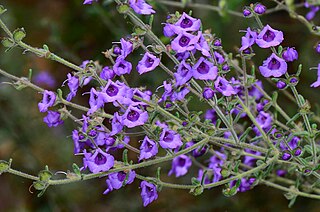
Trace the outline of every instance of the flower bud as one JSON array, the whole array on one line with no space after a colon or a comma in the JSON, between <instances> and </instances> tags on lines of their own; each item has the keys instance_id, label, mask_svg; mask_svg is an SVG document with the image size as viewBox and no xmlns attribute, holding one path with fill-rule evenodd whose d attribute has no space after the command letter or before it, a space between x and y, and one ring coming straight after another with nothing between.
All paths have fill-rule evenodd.
<instances>
[{"instance_id":1,"label":"flower bud","mask_svg":"<svg viewBox=\"0 0 320 212\"><path fill-rule=\"evenodd\" d=\"M251 15L251 11L248 9L244 9L243 12L244 17L247 17Z\"/></svg>"},{"instance_id":2,"label":"flower bud","mask_svg":"<svg viewBox=\"0 0 320 212\"><path fill-rule=\"evenodd\" d=\"M254 12L260 15L265 13L266 11L266 7L260 3L257 3L254 8Z\"/></svg>"},{"instance_id":3,"label":"flower bud","mask_svg":"<svg viewBox=\"0 0 320 212\"><path fill-rule=\"evenodd\" d=\"M281 81L278 81L276 85L278 87L276 88L283 89L288 85L285 83L285 82L280 80Z\"/></svg>"},{"instance_id":4,"label":"flower bud","mask_svg":"<svg viewBox=\"0 0 320 212\"><path fill-rule=\"evenodd\" d=\"M283 53L282 56L285 61L290 62L291 62L298 59L298 53L294 48L290 48L291 47L287 48Z\"/></svg>"},{"instance_id":5,"label":"flower bud","mask_svg":"<svg viewBox=\"0 0 320 212\"><path fill-rule=\"evenodd\" d=\"M282 155L282 159L287 161L288 160L292 159L291 158L291 154L287 152L286 152Z\"/></svg>"},{"instance_id":6,"label":"flower bud","mask_svg":"<svg viewBox=\"0 0 320 212\"><path fill-rule=\"evenodd\" d=\"M206 99L211 99L213 97L214 93L214 92L211 88L207 87L205 87L203 93L203 97Z\"/></svg>"}]
</instances>

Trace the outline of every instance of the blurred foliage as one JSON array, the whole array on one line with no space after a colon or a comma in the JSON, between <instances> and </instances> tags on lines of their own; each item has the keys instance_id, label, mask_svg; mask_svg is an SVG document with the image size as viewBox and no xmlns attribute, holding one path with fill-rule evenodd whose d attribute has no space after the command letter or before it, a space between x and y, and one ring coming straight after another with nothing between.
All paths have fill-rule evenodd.
<instances>
[{"instance_id":1,"label":"blurred foliage","mask_svg":"<svg viewBox=\"0 0 320 212\"><path fill-rule=\"evenodd\" d=\"M3 173L0 177L0 211L136 211L140 210L151 211L258 211L287 211L287 201L281 192L264 186L259 186L251 191L239 194L234 197L226 198L221 193L222 188L211 189L196 197L191 195L186 191L165 189L159 195L159 199L146 208L142 208L138 181L118 191L114 191L106 196L101 195L106 188L105 179L98 179L90 181L62 186L50 187L43 197L37 199L36 194L28 191L31 181ZM11 30L23 26L27 32L26 42L34 46L41 46L46 43L53 52L77 64L88 59L97 60L103 65L109 64L101 52L111 47L113 42L117 41L131 32L133 26L116 11L112 0L90 6L82 5L82 0L5 0L1 2L9 11L3 16ZM13 157L13 168L35 174L47 164L52 172L71 169L73 161L81 165L81 159L73 156L73 143L70 137L72 129L77 126L68 119L64 126L52 129L47 127L42 121L43 115L38 112L37 103L41 99L40 95L29 89L19 92L7 84L0 84L0 159L8 160ZM299 53L299 62L303 63L303 71L298 88L314 106L320 96L316 89L310 89L310 85L316 78L316 71L310 71L309 68L317 66L319 59L313 48L318 38L311 35L301 23L289 18L288 14L282 11L261 17L264 22L284 31L285 37L284 46L295 46ZM69 69L58 64L35 56L27 52L22 55L22 50L17 48L7 53L0 47L1 54L0 65L2 69L19 76L27 76L28 71L31 67L35 75L44 69L54 75L57 82L55 89L59 87L65 79ZM225 50L233 52L240 46L240 42L242 34L238 30L244 30L249 26L256 26L252 19L243 19L228 15L222 17L216 12L208 10L193 9L193 15L202 19L203 27L212 29L216 36L221 37ZM160 85L167 76L158 69L157 73L148 73L141 77L136 72L128 80L132 86L145 85L151 90L155 90L155 85ZM162 31L161 23L165 20L167 14L176 10L183 12L180 8L167 7L158 3L152 2L158 13L155 17L153 28L156 34L161 35ZM317 211L317 201L302 198L298 198L293 210ZM251 2L240 0L227 0L228 8L239 11ZM268 56L269 52L257 49L256 64L260 64ZM285 96L280 96L280 105L292 104ZM298 61L289 66L289 73L295 73ZM195 2L218 5L218 1L205 0ZM140 57L139 53L129 58L135 65ZM86 104L87 97L74 100L82 104ZM167 167L163 169L163 175L171 168L168 162ZM268 7L275 6L269 1L265 1ZM270 84L265 83L266 87L273 89ZM188 183L188 176L182 179ZM4 36L4 32L0 32L0 36ZM295 106L289 112L294 112ZM1 77L2 82L7 80ZM307 11L302 9L302 14Z\"/></svg>"}]
</instances>

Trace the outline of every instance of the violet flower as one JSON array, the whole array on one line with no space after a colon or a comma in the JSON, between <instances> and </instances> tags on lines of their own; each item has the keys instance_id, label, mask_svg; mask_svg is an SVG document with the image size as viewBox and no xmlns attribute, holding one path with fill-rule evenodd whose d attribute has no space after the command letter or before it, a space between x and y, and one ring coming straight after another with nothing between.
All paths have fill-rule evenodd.
<instances>
[{"instance_id":1,"label":"violet flower","mask_svg":"<svg viewBox=\"0 0 320 212\"><path fill-rule=\"evenodd\" d=\"M287 72L287 63L281 58L276 55L277 54L272 53L272 55L264 61L262 66L259 66L259 69L261 73L264 77L279 77L283 75Z\"/></svg>"},{"instance_id":2,"label":"violet flower","mask_svg":"<svg viewBox=\"0 0 320 212\"><path fill-rule=\"evenodd\" d=\"M133 44L129 41L127 41L123 38L120 39L121 47L121 57L122 55L124 59L125 58L133 51Z\"/></svg>"},{"instance_id":3,"label":"violet flower","mask_svg":"<svg viewBox=\"0 0 320 212\"><path fill-rule=\"evenodd\" d=\"M172 27L173 31L177 34L179 34L183 32L194 32L199 30L201 25L201 23L200 19L197 19L190 16L183 12L183 13L179 19Z\"/></svg>"},{"instance_id":4,"label":"violet flower","mask_svg":"<svg viewBox=\"0 0 320 212\"><path fill-rule=\"evenodd\" d=\"M43 113L43 112L47 112L49 107L52 107L54 104L56 99L56 95L55 93L51 91L45 90L43 93L43 97L42 101L38 103L38 105L39 111Z\"/></svg>"},{"instance_id":5,"label":"violet flower","mask_svg":"<svg viewBox=\"0 0 320 212\"><path fill-rule=\"evenodd\" d=\"M145 0L129 0L129 4L130 6L137 14L148 15L155 13L155 12L152 8L152 6L146 3Z\"/></svg>"},{"instance_id":6,"label":"violet flower","mask_svg":"<svg viewBox=\"0 0 320 212\"><path fill-rule=\"evenodd\" d=\"M164 36L169 37L171 37L175 35L175 32L173 30L173 25L168 23L166 23L163 29L163 32Z\"/></svg>"},{"instance_id":7,"label":"violet flower","mask_svg":"<svg viewBox=\"0 0 320 212\"><path fill-rule=\"evenodd\" d=\"M207 42L201 32L199 31L198 33L199 39L195 46L197 50L201 51L202 55L207 56L205 57L209 57L211 56L210 52L210 48Z\"/></svg>"},{"instance_id":8,"label":"violet flower","mask_svg":"<svg viewBox=\"0 0 320 212\"><path fill-rule=\"evenodd\" d=\"M139 62L136 68L138 72L140 75L153 70L159 65L160 61L161 60L152 54L148 52L146 52L143 57Z\"/></svg>"},{"instance_id":9,"label":"violet flower","mask_svg":"<svg viewBox=\"0 0 320 212\"><path fill-rule=\"evenodd\" d=\"M317 73L317 81L312 84L311 83L311 87L319 87L320 85L320 63L318 64Z\"/></svg>"},{"instance_id":10,"label":"violet flower","mask_svg":"<svg viewBox=\"0 0 320 212\"><path fill-rule=\"evenodd\" d=\"M55 87L56 83L56 81L54 77L49 73L51 72L46 71L42 71L38 73L37 73L34 78L34 80L35 84L40 85L46 86L50 88L51 88Z\"/></svg>"},{"instance_id":11,"label":"violet flower","mask_svg":"<svg viewBox=\"0 0 320 212\"><path fill-rule=\"evenodd\" d=\"M86 4L91 4L95 1L96 2L98 2L98 0L84 0L83 4L85 5Z\"/></svg>"},{"instance_id":12,"label":"violet flower","mask_svg":"<svg viewBox=\"0 0 320 212\"><path fill-rule=\"evenodd\" d=\"M179 177L184 175L187 174L189 168L191 167L192 163L191 159L188 156L184 155L180 155L176 157L172 160L172 167L168 174L169 176L173 174L174 173L176 177Z\"/></svg>"},{"instance_id":13,"label":"violet flower","mask_svg":"<svg viewBox=\"0 0 320 212\"><path fill-rule=\"evenodd\" d=\"M103 95L99 92L97 91L93 88L91 88L90 93L90 97L89 102L90 108L88 112L86 113L89 115L93 114L96 111L104 106L104 102Z\"/></svg>"},{"instance_id":14,"label":"violet flower","mask_svg":"<svg viewBox=\"0 0 320 212\"><path fill-rule=\"evenodd\" d=\"M80 131L77 130L73 130L72 133L72 137L74 144L74 154L77 154L81 152L85 149L88 148L92 148L93 146L92 141L91 143L90 139L86 139L84 135L78 132Z\"/></svg>"},{"instance_id":15,"label":"violet flower","mask_svg":"<svg viewBox=\"0 0 320 212\"><path fill-rule=\"evenodd\" d=\"M191 70L191 66L183 60L179 65L176 73L174 73L174 75L176 82L176 87L186 84L192 77L193 74Z\"/></svg>"},{"instance_id":16,"label":"violet flower","mask_svg":"<svg viewBox=\"0 0 320 212\"><path fill-rule=\"evenodd\" d=\"M148 118L148 113L147 111L143 111L137 107L131 106L129 106L126 111L122 116L122 123L129 128L133 128L134 127L143 125L147 122Z\"/></svg>"},{"instance_id":17,"label":"violet flower","mask_svg":"<svg viewBox=\"0 0 320 212\"><path fill-rule=\"evenodd\" d=\"M144 159L148 159L154 156L158 153L158 147L155 141L149 139L146 135L142 143L141 142L140 151L139 161L143 160Z\"/></svg>"},{"instance_id":18,"label":"violet flower","mask_svg":"<svg viewBox=\"0 0 320 212\"><path fill-rule=\"evenodd\" d=\"M83 160L84 168L89 168L90 172L95 173L107 171L109 170L113 167L114 163L114 157L111 155L102 151L100 148L98 148L92 153L84 151L84 156Z\"/></svg>"},{"instance_id":19,"label":"violet flower","mask_svg":"<svg viewBox=\"0 0 320 212\"><path fill-rule=\"evenodd\" d=\"M179 147L183 144L181 140L180 134L174 131L169 129L170 128L163 128L163 129L160 135L159 143L162 148L167 149L175 149Z\"/></svg>"},{"instance_id":20,"label":"violet flower","mask_svg":"<svg viewBox=\"0 0 320 212\"><path fill-rule=\"evenodd\" d=\"M61 114L59 112L53 111L46 111L48 112L47 116L44 117L43 120L48 126L49 127L57 127L59 125L63 124L64 122L65 121L61 120Z\"/></svg>"},{"instance_id":21,"label":"violet flower","mask_svg":"<svg viewBox=\"0 0 320 212\"><path fill-rule=\"evenodd\" d=\"M203 57L202 56L192 68L193 76L195 79L206 80L215 80L218 74L218 68L215 66L213 64Z\"/></svg>"},{"instance_id":22,"label":"violet flower","mask_svg":"<svg viewBox=\"0 0 320 212\"><path fill-rule=\"evenodd\" d=\"M125 84L118 81L114 82L110 80L108 80L108 82L101 92L102 97L103 95L104 102L108 103L109 102L113 102L117 101L124 104L129 104L127 103L131 102L132 93L131 89L128 88ZM128 96L130 93L131 95L131 97L129 99Z\"/></svg>"},{"instance_id":23,"label":"violet flower","mask_svg":"<svg viewBox=\"0 0 320 212\"><path fill-rule=\"evenodd\" d=\"M268 25L266 25L258 35L256 39L256 43L259 47L263 48L267 48L275 46L278 46L283 40L283 33L280 31L276 30L272 28Z\"/></svg>"},{"instance_id":24,"label":"violet flower","mask_svg":"<svg viewBox=\"0 0 320 212\"><path fill-rule=\"evenodd\" d=\"M172 49L178 53L181 53L195 49L195 45L198 41L199 40L199 36L196 36L192 34L185 32L181 32L171 43L171 45Z\"/></svg>"},{"instance_id":25,"label":"violet flower","mask_svg":"<svg viewBox=\"0 0 320 212\"><path fill-rule=\"evenodd\" d=\"M245 35L246 36L243 36L241 41L242 41L241 43L242 45L240 49L238 50L242 51L250 47L254 44L257 37L257 32L251 30L249 26Z\"/></svg>"},{"instance_id":26,"label":"violet flower","mask_svg":"<svg viewBox=\"0 0 320 212\"><path fill-rule=\"evenodd\" d=\"M129 184L131 184L134 180L136 176L136 175L135 171L130 170L128 174L123 171L118 172L109 174L106 183L108 187L104 192L103 194L107 194L113 190L116 189L116 190L121 188L123 186Z\"/></svg>"},{"instance_id":27,"label":"violet flower","mask_svg":"<svg viewBox=\"0 0 320 212\"><path fill-rule=\"evenodd\" d=\"M117 111L116 113L114 113L111 124L112 126L112 130L110 134L111 135L115 135L122 131L124 124L123 126L122 118L118 113Z\"/></svg>"},{"instance_id":28,"label":"violet flower","mask_svg":"<svg viewBox=\"0 0 320 212\"><path fill-rule=\"evenodd\" d=\"M142 189L141 194L141 195L143 202L144 207L145 207L158 198L157 189L155 185L146 181L142 181L140 185L141 189Z\"/></svg>"},{"instance_id":29,"label":"violet flower","mask_svg":"<svg viewBox=\"0 0 320 212\"><path fill-rule=\"evenodd\" d=\"M74 76L72 76L69 72L67 75L68 79L67 79L69 90L70 88L70 93L68 94L66 99L67 101L71 101L71 100L76 94L79 87L79 81L78 77Z\"/></svg>"},{"instance_id":30,"label":"violet flower","mask_svg":"<svg viewBox=\"0 0 320 212\"><path fill-rule=\"evenodd\" d=\"M229 96L237 94L237 89L236 91L233 87L226 79L219 76L218 77L215 82L214 84L217 91L221 93L221 94L225 96Z\"/></svg>"},{"instance_id":31,"label":"violet flower","mask_svg":"<svg viewBox=\"0 0 320 212\"><path fill-rule=\"evenodd\" d=\"M114 69L112 69L107 66L106 66L104 67L103 67L101 72L100 74L100 78L105 80L108 81L109 79L113 79L115 75L115 72L112 70Z\"/></svg>"},{"instance_id":32,"label":"violet flower","mask_svg":"<svg viewBox=\"0 0 320 212\"><path fill-rule=\"evenodd\" d=\"M132 68L132 64L129 62L125 60L123 56L119 56L116 60L114 65L113 66L114 73L119 76L123 75L124 74L129 74L131 72Z\"/></svg>"}]
</instances>

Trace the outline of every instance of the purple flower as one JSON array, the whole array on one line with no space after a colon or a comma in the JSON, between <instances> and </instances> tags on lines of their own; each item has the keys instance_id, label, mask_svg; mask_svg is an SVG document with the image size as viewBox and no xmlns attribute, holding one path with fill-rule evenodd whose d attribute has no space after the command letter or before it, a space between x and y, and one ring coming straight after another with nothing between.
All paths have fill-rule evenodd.
<instances>
[{"instance_id":1,"label":"purple flower","mask_svg":"<svg viewBox=\"0 0 320 212\"><path fill-rule=\"evenodd\" d=\"M261 88L262 89L263 89L263 85L261 81L259 80L255 82L252 86L252 87L249 88L249 95L253 97L258 101L259 100L263 97L263 93L261 93L259 89L255 87L257 86Z\"/></svg>"},{"instance_id":2,"label":"purple flower","mask_svg":"<svg viewBox=\"0 0 320 212\"><path fill-rule=\"evenodd\" d=\"M37 85L41 85L46 86L50 88L53 88L55 86L56 82L55 78L49 73L51 72L46 71L43 71L39 72L39 73L35 75L34 80L34 81Z\"/></svg>"},{"instance_id":3,"label":"purple flower","mask_svg":"<svg viewBox=\"0 0 320 212\"><path fill-rule=\"evenodd\" d=\"M115 64L113 66L114 73L119 76L123 75L124 74L129 74L131 72L132 68L132 64L129 62L125 60L123 56L119 56L116 60Z\"/></svg>"},{"instance_id":4,"label":"purple flower","mask_svg":"<svg viewBox=\"0 0 320 212\"><path fill-rule=\"evenodd\" d=\"M107 81L107 80L112 79L114 78L115 74L116 73L112 70L114 69L112 69L107 66L105 66L102 70L100 74L100 78L101 78Z\"/></svg>"},{"instance_id":5,"label":"purple flower","mask_svg":"<svg viewBox=\"0 0 320 212\"><path fill-rule=\"evenodd\" d=\"M183 13L179 19L172 27L173 31L177 34L179 34L183 32L194 32L199 30L201 25L201 23L200 19L197 19L190 16L183 12Z\"/></svg>"},{"instance_id":6,"label":"purple flower","mask_svg":"<svg viewBox=\"0 0 320 212\"><path fill-rule=\"evenodd\" d=\"M191 91L186 87L181 88L179 91L177 91L173 92L170 98L170 100L174 102L175 101L181 101L185 99L185 96Z\"/></svg>"},{"instance_id":7,"label":"purple flower","mask_svg":"<svg viewBox=\"0 0 320 212\"><path fill-rule=\"evenodd\" d=\"M105 152L104 152L99 148L92 153L84 151L84 156L83 160L84 168L89 168L90 172L95 173L107 171L111 169L113 167L114 163L114 157L111 155Z\"/></svg>"},{"instance_id":8,"label":"purple flower","mask_svg":"<svg viewBox=\"0 0 320 212\"><path fill-rule=\"evenodd\" d=\"M154 13L156 12L152 9L152 6L146 3L145 0L129 0L129 4L132 9L138 14L148 15Z\"/></svg>"},{"instance_id":9,"label":"purple flower","mask_svg":"<svg viewBox=\"0 0 320 212\"><path fill-rule=\"evenodd\" d=\"M92 1L98 2L98 0L86 0L82 3L85 5L86 4L92 4L94 2Z\"/></svg>"},{"instance_id":10,"label":"purple flower","mask_svg":"<svg viewBox=\"0 0 320 212\"><path fill-rule=\"evenodd\" d=\"M118 81L114 82L110 80L109 79L107 85L103 89L101 93L102 97L103 95L104 102L108 103L109 102L113 102L117 101L121 103L127 104L127 103L131 102L131 98L132 96L129 98L128 99L128 94L130 94L130 89L125 84ZM132 90L131 93L132 94Z\"/></svg>"},{"instance_id":11,"label":"purple flower","mask_svg":"<svg viewBox=\"0 0 320 212\"><path fill-rule=\"evenodd\" d=\"M160 59L153 55L153 54L146 52L143 57L139 62L136 68L140 75L147 72L154 70L159 64L160 63Z\"/></svg>"},{"instance_id":12,"label":"purple flower","mask_svg":"<svg viewBox=\"0 0 320 212\"><path fill-rule=\"evenodd\" d=\"M298 59L298 53L293 46L293 48L288 47L283 53L282 55L283 59L287 62L291 62Z\"/></svg>"},{"instance_id":13,"label":"purple flower","mask_svg":"<svg viewBox=\"0 0 320 212\"><path fill-rule=\"evenodd\" d=\"M257 32L251 30L249 26L245 35L245 36L242 37L242 41L241 43L242 45L240 49L238 50L242 51L250 47L254 44L257 37Z\"/></svg>"},{"instance_id":14,"label":"purple flower","mask_svg":"<svg viewBox=\"0 0 320 212\"><path fill-rule=\"evenodd\" d=\"M316 87L320 86L320 63L318 64L317 73L317 81L312 84L311 83L311 87Z\"/></svg>"},{"instance_id":15,"label":"purple flower","mask_svg":"<svg viewBox=\"0 0 320 212\"><path fill-rule=\"evenodd\" d=\"M93 88L91 88L90 93L90 97L89 101L90 109L87 113L89 115L93 114L96 111L104 106L104 102L103 95L99 92L98 92Z\"/></svg>"},{"instance_id":16,"label":"purple flower","mask_svg":"<svg viewBox=\"0 0 320 212\"><path fill-rule=\"evenodd\" d=\"M133 51L133 45L130 41L126 41L126 40L122 38L120 39L121 47L121 57L122 55L124 59L125 58Z\"/></svg>"},{"instance_id":17,"label":"purple flower","mask_svg":"<svg viewBox=\"0 0 320 212\"><path fill-rule=\"evenodd\" d=\"M48 126L49 127L57 127L57 126L62 124L64 123L62 119L61 121L61 114L59 112L53 111L48 111L47 117L46 115L43 119L43 120Z\"/></svg>"},{"instance_id":18,"label":"purple flower","mask_svg":"<svg viewBox=\"0 0 320 212\"><path fill-rule=\"evenodd\" d=\"M218 64L223 64L225 61L225 59L219 52L215 51L214 54L214 56Z\"/></svg>"},{"instance_id":19,"label":"purple flower","mask_svg":"<svg viewBox=\"0 0 320 212\"><path fill-rule=\"evenodd\" d=\"M80 131L77 130L73 130L72 133L72 137L74 144L74 154L77 154L83 151L84 149L89 148L93 148L93 145L90 139L86 139L84 135L78 132Z\"/></svg>"},{"instance_id":20,"label":"purple flower","mask_svg":"<svg viewBox=\"0 0 320 212\"><path fill-rule=\"evenodd\" d=\"M211 121L211 123L216 124L217 119L217 115L214 109L211 109L207 110L204 116L204 118Z\"/></svg>"},{"instance_id":21,"label":"purple flower","mask_svg":"<svg viewBox=\"0 0 320 212\"><path fill-rule=\"evenodd\" d=\"M111 125L112 125L112 130L110 134L111 135L115 135L122 131L123 127L122 117L120 116L119 115L117 111L116 113L114 113Z\"/></svg>"},{"instance_id":22,"label":"purple flower","mask_svg":"<svg viewBox=\"0 0 320 212\"><path fill-rule=\"evenodd\" d=\"M272 53L272 55L264 61L262 66L259 66L259 69L261 73L264 77L271 77L271 76L275 77L279 77L286 73L287 71L287 63L281 58L276 55L277 54Z\"/></svg>"},{"instance_id":23,"label":"purple flower","mask_svg":"<svg viewBox=\"0 0 320 212\"><path fill-rule=\"evenodd\" d=\"M190 51L194 49L195 49L195 45L198 41L199 40L199 36L196 36L186 32L181 32L171 43L171 45L172 49L178 53L182 53L186 51Z\"/></svg>"},{"instance_id":24,"label":"purple flower","mask_svg":"<svg viewBox=\"0 0 320 212\"><path fill-rule=\"evenodd\" d=\"M158 198L157 190L155 185L146 181L142 181L140 185L141 189L142 189L141 194L141 195L143 202L144 207L145 207L152 202Z\"/></svg>"},{"instance_id":25,"label":"purple flower","mask_svg":"<svg viewBox=\"0 0 320 212\"><path fill-rule=\"evenodd\" d=\"M49 107L52 107L54 105L56 98L56 97L55 93L51 91L45 90L43 93L43 97L42 101L38 103L38 105L39 111L43 113L43 112L47 112Z\"/></svg>"},{"instance_id":26,"label":"purple flower","mask_svg":"<svg viewBox=\"0 0 320 212\"><path fill-rule=\"evenodd\" d=\"M264 48L268 48L274 46L278 46L283 40L283 33L280 31L273 29L268 25L266 25L259 34L256 39L256 42L259 47Z\"/></svg>"},{"instance_id":27,"label":"purple flower","mask_svg":"<svg viewBox=\"0 0 320 212\"><path fill-rule=\"evenodd\" d=\"M258 14L264 14L266 11L266 7L260 3L257 3L254 8L254 12Z\"/></svg>"},{"instance_id":28,"label":"purple flower","mask_svg":"<svg viewBox=\"0 0 320 212\"><path fill-rule=\"evenodd\" d=\"M191 66L183 60L179 65L176 73L174 73L174 75L176 82L176 87L186 84L192 77L193 74L191 70Z\"/></svg>"},{"instance_id":29,"label":"purple flower","mask_svg":"<svg viewBox=\"0 0 320 212\"><path fill-rule=\"evenodd\" d=\"M116 190L121 188L121 187L125 185L130 184L134 181L136 175L135 171L131 171L130 169L129 173L126 173L123 171L118 172L109 174L106 183L108 187L104 192L103 194L107 194L113 190L116 189Z\"/></svg>"},{"instance_id":30,"label":"purple flower","mask_svg":"<svg viewBox=\"0 0 320 212\"><path fill-rule=\"evenodd\" d=\"M204 183L205 184L209 184L210 182L210 180L207 173L205 176L203 176L204 174L204 170L203 169L199 169L198 174L197 180L201 182L204 177Z\"/></svg>"},{"instance_id":31,"label":"purple flower","mask_svg":"<svg viewBox=\"0 0 320 212\"><path fill-rule=\"evenodd\" d=\"M133 106L129 106L124 114L123 113L122 120L123 125L127 126L128 128L132 128L136 126L140 126L147 122L148 118L148 112L146 111L142 111L142 110L138 108Z\"/></svg>"},{"instance_id":32,"label":"purple flower","mask_svg":"<svg viewBox=\"0 0 320 212\"><path fill-rule=\"evenodd\" d=\"M248 166L254 167L255 164L257 159L253 157L249 156L244 156L243 163L244 164ZM258 152L248 149L245 149L245 152L260 156L261 154L262 153Z\"/></svg>"},{"instance_id":33,"label":"purple flower","mask_svg":"<svg viewBox=\"0 0 320 212\"><path fill-rule=\"evenodd\" d=\"M207 152L208 147L206 146L201 146L199 147L198 147L194 150L192 151L192 155L195 157L199 157L203 155ZM191 141L189 142L187 142L185 146L185 148L188 148L194 145L197 142Z\"/></svg>"},{"instance_id":34,"label":"purple flower","mask_svg":"<svg viewBox=\"0 0 320 212\"><path fill-rule=\"evenodd\" d=\"M217 91L221 93L221 94L225 96L229 96L237 94L237 89L236 91L233 87L226 79L219 76L218 77L215 82L214 84Z\"/></svg>"},{"instance_id":35,"label":"purple flower","mask_svg":"<svg viewBox=\"0 0 320 212\"><path fill-rule=\"evenodd\" d=\"M106 150L107 152L109 148L114 145L115 141L116 140L107 133L102 130L105 130L101 127L97 127L97 132L98 130L96 137L94 138L95 144L99 146L103 146L105 145L107 146Z\"/></svg>"},{"instance_id":36,"label":"purple flower","mask_svg":"<svg viewBox=\"0 0 320 212\"><path fill-rule=\"evenodd\" d=\"M141 89L135 88L133 91L133 96L131 105L135 106L138 105L143 105L147 106L148 104L144 102L142 102L138 100L136 100L134 96L137 96L145 100L146 101L150 101L152 93L151 94L147 91L143 92L139 90Z\"/></svg>"},{"instance_id":37,"label":"purple flower","mask_svg":"<svg viewBox=\"0 0 320 212\"><path fill-rule=\"evenodd\" d=\"M195 46L197 50L201 51L201 53L205 56L209 57L211 56L210 53L210 48L207 42L201 32L199 30L198 35L200 37L198 41Z\"/></svg>"},{"instance_id":38,"label":"purple flower","mask_svg":"<svg viewBox=\"0 0 320 212\"><path fill-rule=\"evenodd\" d=\"M221 167L224 163L226 159L226 155L218 151L215 151L215 155L210 158L210 162L208 167L213 170L213 182L217 182L221 180L222 179L221 170L222 170Z\"/></svg>"},{"instance_id":39,"label":"purple flower","mask_svg":"<svg viewBox=\"0 0 320 212\"><path fill-rule=\"evenodd\" d=\"M300 138L296 136L294 136L289 142L288 140L285 142L287 142L287 146L286 144L284 141L281 141L279 146L281 150L293 150L297 148L300 141Z\"/></svg>"},{"instance_id":40,"label":"purple flower","mask_svg":"<svg viewBox=\"0 0 320 212\"><path fill-rule=\"evenodd\" d=\"M68 80L67 78L68 83L68 86L70 90L70 92L67 96L66 100L68 101L72 101L71 100L76 94L79 87L79 79L77 77L73 76L69 73L67 74Z\"/></svg>"},{"instance_id":41,"label":"purple flower","mask_svg":"<svg viewBox=\"0 0 320 212\"><path fill-rule=\"evenodd\" d=\"M167 149L175 149L179 147L183 144L181 140L180 134L179 134L176 132L167 128L163 128L163 129L160 135L159 143L162 148Z\"/></svg>"},{"instance_id":42,"label":"purple flower","mask_svg":"<svg viewBox=\"0 0 320 212\"><path fill-rule=\"evenodd\" d=\"M318 43L316 47L315 46L316 52L320 54L320 43Z\"/></svg>"},{"instance_id":43,"label":"purple flower","mask_svg":"<svg viewBox=\"0 0 320 212\"><path fill-rule=\"evenodd\" d=\"M192 68L193 76L195 79L206 80L213 80L217 77L218 73L218 68L215 66L210 62L203 57L202 56Z\"/></svg>"},{"instance_id":44,"label":"purple flower","mask_svg":"<svg viewBox=\"0 0 320 212\"><path fill-rule=\"evenodd\" d=\"M169 176L173 174L174 173L176 177L179 177L184 175L187 174L189 168L191 167L192 163L191 159L188 156L184 155L180 155L176 157L172 160L172 167L168 174Z\"/></svg>"},{"instance_id":45,"label":"purple flower","mask_svg":"<svg viewBox=\"0 0 320 212\"><path fill-rule=\"evenodd\" d=\"M140 154L139 161L143 160L144 159L148 159L154 156L158 153L158 147L155 141L149 139L146 135L140 147Z\"/></svg>"},{"instance_id":46,"label":"purple flower","mask_svg":"<svg viewBox=\"0 0 320 212\"><path fill-rule=\"evenodd\" d=\"M257 117L256 116L256 120L257 122L264 131L268 131L271 128L273 120L271 115L270 114L263 111L260 111ZM261 134L257 127L255 126L253 129L256 134L259 135Z\"/></svg>"},{"instance_id":47,"label":"purple flower","mask_svg":"<svg viewBox=\"0 0 320 212\"><path fill-rule=\"evenodd\" d=\"M168 23L166 23L163 29L163 32L164 36L169 37L171 37L175 35L175 32L173 30L173 25Z\"/></svg>"},{"instance_id":48,"label":"purple flower","mask_svg":"<svg viewBox=\"0 0 320 212\"><path fill-rule=\"evenodd\" d=\"M311 5L306 1L304 5L306 8L310 8L310 10L306 15L306 19L309 21L313 19L318 11L319 11L320 7L318 6Z\"/></svg>"}]
</instances>

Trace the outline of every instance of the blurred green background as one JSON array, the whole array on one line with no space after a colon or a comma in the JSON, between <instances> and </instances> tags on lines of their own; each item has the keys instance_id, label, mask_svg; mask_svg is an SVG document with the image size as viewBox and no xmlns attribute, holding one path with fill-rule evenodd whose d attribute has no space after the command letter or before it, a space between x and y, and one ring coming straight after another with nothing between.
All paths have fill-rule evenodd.
<instances>
[{"instance_id":1,"label":"blurred green background","mask_svg":"<svg viewBox=\"0 0 320 212\"><path fill-rule=\"evenodd\" d=\"M157 201L145 208L142 207L138 181L118 191L114 191L106 196L101 195L106 188L105 179L98 179L69 185L50 187L41 198L36 198L36 192L32 193L28 191L31 181L7 174L2 174L0 178L0 211L137 211L141 210L152 211L290 211L287 207L288 202L280 191L263 186L258 186L253 190L245 193L241 193L231 198L224 197L221 193L221 188L217 188L206 191L200 196L194 197L186 191L163 189ZM2 0L1 2L8 10L2 17L11 30L20 27L24 27L27 33L26 42L36 47L40 47L44 44L48 45L51 51L77 64L88 59L97 60L103 65L109 64L100 52L112 47L112 42L117 41L122 37L130 34L133 26L123 16L118 14L111 0L104 4L82 5L82 0ZM6 84L0 84L0 159L6 160L13 158L13 168L36 175L47 164L52 172L70 170L73 162L81 165L81 159L73 156L73 143L70 137L72 131L76 125L69 120L61 127L50 129L42 121L43 115L38 112L37 104L41 99L41 95L28 88L20 92ZM299 53L299 62L295 62L289 66L289 73L295 73L298 63L302 63L304 67L298 88L305 97L310 100L314 109L320 96L316 89L310 89L310 84L316 80L316 70L307 70L311 67L316 67L319 62L320 56L316 54L313 47L319 39L308 32L306 27L296 20L290 19L286 12L278 12L271 15L263 16L262 20L277 29L283 30L285 35L284 46L295 46ZM56 84L53 90L57 89L66 78L67 73L71 70L57 63L40 58L28 52L22 55L22 49L16 48L6 53L1 45L0 50L0 68L19 76L27 76L29 68L33 69L34 76L42 71L48 71L56 78ZM242 34L238 30L244 30L249 26L255 26L254 21L231 16L221 17L218 13L208 10L193 9L193 16L201 18L204 28L211 28L214 33L222 39L225 50L232 52L239 46ZM131 85L145 85L153 91L167 77L159 71L155 74L151 72L140 78L136 72L128 79ZM169 12L180 11L184 10L153 3L158 14L155 16L154 31L161 36L162 30L161 24ZM299 197L292 210L317 211L318 201ZM227 0L229 8L241 12L242 8L253 1ZM270 53L266 51L257 49L256 64L259 65ZM135 65L141 56L137 54L129 58ZM282 105L291 104L284 96L280 96ZM86 104L86 99L77 97L75 101L82 104ZM216 5L217 1L209 1L203 0L198 2ZM163 175L171 168L168 162L163 169ZM191 176L186 176L182 181L188 182ZM293 106L288 108L289 113L295 110ZM302 9L298 11L305 14L307 10ZM0 81L9 81L1 76ZM0 36L4 38L5 34L1 31ZM264 1L269 6L273 6L268 1ZM318 19L314 19L315 23L320 23ZM176 180L172 178L167 180Z\"/></svg>"}]
</instances>

